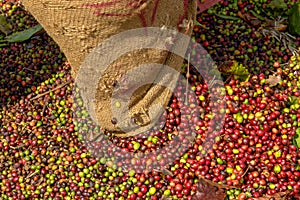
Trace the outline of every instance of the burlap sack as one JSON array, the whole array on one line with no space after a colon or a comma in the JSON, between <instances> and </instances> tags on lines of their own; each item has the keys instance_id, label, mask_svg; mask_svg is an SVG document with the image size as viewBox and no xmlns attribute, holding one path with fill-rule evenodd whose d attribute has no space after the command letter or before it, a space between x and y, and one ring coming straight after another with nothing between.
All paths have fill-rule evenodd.
<instances>
[{"instance_id":1,"label":"burlap sack","mask_svg":"<svg viewBox=\"0 0 300 200\"><path fill-rule=\"evenodd\" d=\"M57 42L61 49L65 54L72 67L72 73L75 78L87 55L97 46L110 37L124 31L144 27L165 27L169 29L177 30L188 35L192 34L193 24L197 10L196 0L92 0L88 1L84 0L23 0L22 2L25 7L38 21L52 38ZM122 74L127 71L139 65L146 63L158 63L170 66L180 71L183 59L178 56L169 54L169 52L152 49L140 49L122 56L112 63L101 78L98 84L96 95L96 116L99 123L105 129L121 136L126 136L135 135L141 131L135 130L123 132L118 126L118 122L114 121L114 117L111 110L111 97L114 89L113 85L119 81ZM142 127L149 126L152 122L149 115L149 108L157 102L166 107L172 94L170 90L164 87L154 84L148 84L138 89L130 100L128 118L134 123ZM172 89L177 82L177 77L167 76L162 81L167 82ZM158 119L162 111L154 107L151 111L153 116ZM161 73L161 69L151 71L147 71L151 77L156 77Z\"/></svg>"}]
</instances>

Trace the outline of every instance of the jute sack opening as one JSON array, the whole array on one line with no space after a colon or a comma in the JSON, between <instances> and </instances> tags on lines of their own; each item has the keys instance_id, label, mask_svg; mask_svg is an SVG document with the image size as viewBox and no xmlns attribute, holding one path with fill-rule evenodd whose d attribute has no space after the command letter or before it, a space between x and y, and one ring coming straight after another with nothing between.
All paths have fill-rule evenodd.
<instances>
[{"instance_id":1,"label":"jute sack opening","mask_svg":"<svg viewBox=\"0 0 300 200\"><path fill-rule=\"evenodd\" d=\"M172 29L186 34L191 35L197 10L196 0L96 0L87 1L83 0L23 0L22 2L26 9L34 16L47 32L57 43L65 54L72 67L72 74L75 78L87 55L96 47L104 41L112 36L124 31L138 28L155 27ZM141 132L136 130L123 132L118 126L118 122L113 121L114 117L111 108L111 98L114 87L114 83L117 83L125 72L142 64L149 63L157 63L166 65L180 71L183 59L166 51L161 51L154 49L143 49L134 51L122 56L113 62L104 72L104 76L99 79L95 100L97 120L101 127L120 136L131 136ZM128 118L134 123L142 127L149 126L152 122L149 115L149 108L152 107L152 116L157 119L161 113L160 110L151 106L159 103L166 107L172 94L168 87L163 87L158 84L147 84L138 89L131 98L129 104L129 111ZM169 84L171 89L175 86L178 77L167 76L162 81ZM147 71L150 77L157 77L162 69L157 69L152 71ZM187 48L187 44L181 48ZM146 72L140 71L141 74Z\"/></svg>"}]
</instances>

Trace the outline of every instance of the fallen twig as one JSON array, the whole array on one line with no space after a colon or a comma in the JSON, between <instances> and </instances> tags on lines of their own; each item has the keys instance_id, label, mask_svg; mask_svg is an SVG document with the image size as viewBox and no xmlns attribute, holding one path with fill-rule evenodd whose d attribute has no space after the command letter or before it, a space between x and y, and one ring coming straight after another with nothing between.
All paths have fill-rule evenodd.
<instances>
[{"instance_id":1,"label":"fallen twig","mask_svg":"<svg viewBox=\"0 0 300 200\"><path fill-rule=\"evenodd\" d=\"M65 86L70 83L71 83L72 80L70 80L60 85L55 88L43 93L36 96L30 99L31 101L39 98L45 95L49 94L49 93L59 89Z\"/></svg>"},{"instance_id":2,"label":"fallen twig","mask_svg":"<svg viewBox=\"0 0 300 200\"><path fill-rule=\"evenodd\" d=\"M250 167L248 166L246 170L241 177L244 177L248 171Z\"/></svg>"},{"instance_id":3,"label":"fallen twig","mask_svg":"<svg viewBox=\"0 0 300 200\"><path fill-rule=\"evenodd\" d=\"M185 100L185 105L187 105L188 101L188 81L190 74L189 68L190 62L190 54L188 54L188 58L187 71L186 77L187 77L186 83L186 87Z\"/></svg>"},{"instance_id":4,"label":"fallen twig","mask_svg":"<svg viewBox=\"0 0 300 200\"><path fill-rule=\"evenodd\" d=\"M173 177L174 175L172 172L165 168L161 169L163 170L155 169L154 170L163 174L164 175L168 175Z\"/></svg>"},{"instance_id":5,"label":"fallen twig","mask_svg":"<svg viewBox=\"0 0 300 200\"><path fill-rule=\"evenodd\" d=\"M48 104L49 98L48 96L44 102L43 108L41 112L41 116L45 115L44 114L44 112Z\"/></svg>"},{"instance_id":6,"label":"fallen twig","mask_svg":"<svg viewBox=\"0 0 300 200\"><path fill-rule=\"evenodd\" d=\"M31 69L24 67L23 68L21 71L25 70L23 69L33 72L34 72L36 71Z\"/></svg>"},{"instance_id":7,"label":"fallen twig","mask_svg":"<svg viewBox=\"0 0 300 200\"><path fill-rule=\"evenodd\" d=\"M25 180L33 176L39 172L37 171L34 172L28 175L25 179Z\"/></svg>"}]
</instances>

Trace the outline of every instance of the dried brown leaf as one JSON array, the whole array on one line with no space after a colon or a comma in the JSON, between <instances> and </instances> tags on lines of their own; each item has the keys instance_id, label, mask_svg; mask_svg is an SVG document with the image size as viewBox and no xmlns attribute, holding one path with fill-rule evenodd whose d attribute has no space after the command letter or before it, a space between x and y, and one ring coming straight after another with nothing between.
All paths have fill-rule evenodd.
<instances>
[{"instance_id":1,"label":"dried brown leaf","mask_svg":"<svg viewBox=\"0 0 300 200\"><path fill-rule=\"evenodd\" d=\"M279 24L278 26L274 27L275 30L280 31L285 31L286 30L288 26L284 24Z\"/></svg>"},{"instance_id":2,"label":"dried brown leaf","mask_svg":"<svg viewBox=\"0 0 300 200\"><path fill-rule=\"evenodd\" d=\"M273 195L272 196L268 195L262 197L256 198L253 199L255 200L270 200L272 198L275 200L284 200L285 198L289 193L289 191L284 191L286 192L280 192Z\"/></svg>"},{"instance_id":3,"label":"dried brown leaf","mask_svg":"<svg viewBox=\"0 0 300 200\"><path fill-rule=\"evenodd\" d=\"M219 184L215 182L208 180L202 177L199 177L201 181L202 180L204 182L208 183L208 184L218 188L221 189L227 189L225 190L232 189L237 189L238 187L229 186L224 184Z\"/></svg>"},{"instance_id":4,"label":"dried brown leaf","mask_svg":"<svg viewBox=\"0 0 300 200\"><path fill-rule=\"evenodd\" d=\"M164 195L163 195L161 199L159 200L172 200L172 198L168 197Z\"/></svg>"},{"instance_id":5,"label":"dried brown leaf","mask_svg":"<svg viewBox=\"0 0 300 200\"><path fill-rule=\"evenodd\" d=\"M234 187L216 183L205 179L201 177L198 178L200 178L198 183L196 192L193 197L192 199L195 200L200 200L198 199L205 200L212 200L210 199L219 200L224 200L224 199L226 196L226 189L229 189Z\"/></svg>"},{"instance_id":6,"label":"dried brown leaf","mask_svg":"<svg viewBox=\"0 0 300 200\"><path fill-rule=\"evenodd\" d=\"M268 85L269 83L271 87L274 86L275 86L281 81L281 77L278 75L271 75L267 80L266 78L266 82Z\"/></svg>"}]
</instances>

